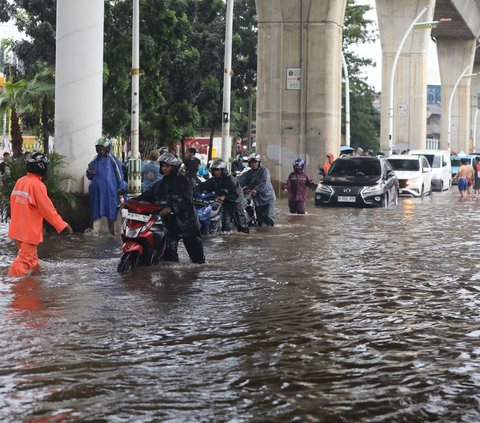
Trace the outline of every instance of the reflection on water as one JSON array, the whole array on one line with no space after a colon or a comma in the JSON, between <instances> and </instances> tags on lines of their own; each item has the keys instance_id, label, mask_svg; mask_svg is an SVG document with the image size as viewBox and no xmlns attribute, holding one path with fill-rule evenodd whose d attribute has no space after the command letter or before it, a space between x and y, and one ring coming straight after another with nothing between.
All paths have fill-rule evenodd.
<instances>
[{"instance_id":1,"label":"reflection on water","mask_svg":"<svg viewBox=\"0 0 480 423\"><path fill-rule=\"evenodd\" d=\"M39 250L43 272L20 281L0 275L0 324L2 328L0 371L0 422L33 422L274 421L371 422L480 421L480 316L480 278L478 221L480 202L475 198L460 203L456 190L421 199L402 199L398 207L389 209L309 208L306 216L289 216L285 202L280 201L278 224L274 229L258 228L249 236L235 233L205 240L207 265L191 265L183 248L179 264L163 264L124 275L115 273L121 252L119 239L94 237L78 234L66 238L50 234ZM16 251L14 243L5 241L0 252L0 271L4 275Z\"/></svg>"}]
</instances>

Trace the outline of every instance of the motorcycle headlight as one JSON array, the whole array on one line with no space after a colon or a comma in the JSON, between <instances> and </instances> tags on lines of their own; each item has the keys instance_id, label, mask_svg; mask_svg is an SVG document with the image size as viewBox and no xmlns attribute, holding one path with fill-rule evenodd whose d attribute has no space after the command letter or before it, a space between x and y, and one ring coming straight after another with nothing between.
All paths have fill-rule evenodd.
<instances>
[{"instance_id":1,"label":"motorcycle headlight","mask_svg":"<svg viewBox=\"0 0 480 423\"><path fill-rule=\"evenodd\" d=\"M212 206L211 205L207 205L209 206L206 206L202 209L197 210L197 215L199 218L200 219L204 219L204 218L208 217L212 210Z\"/></svg>"},{"instance_id":2,"label":"motorcycle headlight","mask_svg":"<svg viewBox=\"0 0 480 423\"><path fill-rule=\"evenodd\" d=\"M144 226L140 227L136 229L133 229L127 226L125 232L125 236L128 238L134 238L138 237L138 236L144 228Z\"/></svg>"}]
</instances>

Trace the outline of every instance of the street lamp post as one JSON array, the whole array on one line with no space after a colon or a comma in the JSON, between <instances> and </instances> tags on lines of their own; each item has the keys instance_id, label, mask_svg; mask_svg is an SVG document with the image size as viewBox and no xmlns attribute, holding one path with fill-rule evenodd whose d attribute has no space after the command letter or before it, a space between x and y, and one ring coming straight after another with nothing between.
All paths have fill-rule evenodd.
<instances>
[{"instance_id":1,"label":"street lamp post","mask_svg":"<svg viewBox=\"0 0 480 423\"><path fill-rule=\"evenodd\" d=\"M234 0L227 0L226 18L225 41L224 73L223 100L222 123L222 158L227 164L231 154L230 129L231 90L232 62L232 48L233 26L233 12Z\"/></svg>"},{"instance_id":2,"label":"street lamp post","mask_svg":"<svg viewBox=\"0 0 480 423\"><path fill-rule=\"evenodd\" d=\"M448 107L447 128L447 136L448 152L450 155L451 149L451 117L453 100L455 93L462 78L467 77L471 77L476 76L480 73L466 74L470 67L469 64L463 71L458 78L454 86L450 95Z\"/></svg>"},{"instance_id":3,"label":"street lamp post","mask_svg":"<svg viewBox=\"0 0 480 423\"><path fill-rule=\"evenodd\" d=\"M400 54L403 47L410 33L413 28L420 29L430 29L435 27L442 23L450 22L452 20L448 18L442 18L437 21L419 22L418 21L421 17L428 9L430 5L427 5L416 17L407 29L398 47L395 55L390 77L389 94L388 123L388 155L392 155L393 145L393 136L394 96L394 85L395 73Z\"/></svg>"},{"instance_id":4,"label":"street lamp post","mask_svg":"<svg viewBox=\"0 0 480 423\"><path fill-rule=\"evenodd\" d=\"M350 146L350 95L349 76L347 64L344 54L342 52L342 59L345 81L345 138L346 146Z\"/></svg>"},{"instance_id":5,"label":"street lamp post","mask_svg":"<svg viewBox=\"0 0 480 423\"><path fill-rule=\"evenodd\" d=\"M134 196L141 194L141 161L139 151L139 80L140 76L139 51L139 0L133 0L132 49L132 67L131 74L132 80L131 103L131 156L128 163L128 181L129 195Z\"/></svg>"},{"instance_id":6,"label":"street lamp post","mask_svg":"<svg viewBox=\"0 0 480 423\"><path fill-rule=\"evenodd\" d=\"M390 77L389 96L388 121L388 156L392 154L393 146L393 118L394 98L393 100L394 92L394 81L396 68L401 51L405 43L408 36L415 25L421 17L428 9L428 4L417 16L413 22L410 25L404 35L396 52L393 63Z\"/></svg>"},{"instance_id":7,"label":"street lamp post","mask_svg":"<svg viewBox=\"0 0 480 423\"><path fill-rule=\"evenodd\" d=\"M477 124L478 116L480 108L480 94L477 94L477 102L476 109L474 117L473 130L473 134L472 138L473 138L472 152L475 153L476 151L476 146L477 128Z\"/></svg>"}]
</instances>

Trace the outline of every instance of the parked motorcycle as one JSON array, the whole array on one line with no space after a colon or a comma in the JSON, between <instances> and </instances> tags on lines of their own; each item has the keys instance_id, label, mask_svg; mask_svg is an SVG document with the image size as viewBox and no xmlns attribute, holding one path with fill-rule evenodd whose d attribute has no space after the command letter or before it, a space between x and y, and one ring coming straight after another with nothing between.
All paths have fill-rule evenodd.
<instances>
[{"instance_id":1,"label":"parked motorcycle","mask_svg":"<svg viewBox=\"0 0 480 423\"><path fill-rule=\"evenodd\" d=\"M222 204L217 199L217 195L210 193L201 193L197 191L194 191L193 199L198 217L201 225L201 230L202 235L212 234L221 231L222 227Z\"/></svg>"},{"instance_id":2,"label":"parked motorcycle","mask_svg":"<svg viewBox=\"0 0 480 423\"><path fill-rule=\"evenodd\" d=\"M248 193L244 193L245 201L245 214L248 226L257 226L257 219L256 214L255 207L252 196Z\"/></svg>"},{"instance_id":3,"label":"parked motorcycle","mask_svg":"<svg viewBox=\"0 0 480 423\"><path fill-rule=\"evenodd\" d=\"M122 235L123 244L121 248L123 253L119 264L117 268L117 272L126 272L134 269L139 265L151 265L159 261L164 254L166 246L165 230L160 215L163 206L142 202L127 201L124 205L122 210L122 214L125 218L122 227Z\"/></svg>"}]
</instances>

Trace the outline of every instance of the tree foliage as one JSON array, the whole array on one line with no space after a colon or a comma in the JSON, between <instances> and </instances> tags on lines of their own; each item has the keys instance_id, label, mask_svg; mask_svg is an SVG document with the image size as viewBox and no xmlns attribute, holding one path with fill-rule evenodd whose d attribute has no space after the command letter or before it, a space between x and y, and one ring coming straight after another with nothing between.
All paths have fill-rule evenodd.
<instances>
[{"instance_id":1,"label":"tree foliage","mask_svg":"<svg viewBox=\"0 0 480 423\"><path fill-rule=\"evenodd\" d=\"M11 79L6 81L4 92L0 94L0 114L2 115L6 110L10 110L11 116L12 147L14 157L21 155L22 149L22 140L21 131L18 118L21 118L23 124L33 130L38 135L42 135L44 142L45 151L48 151L48 136L53 133L54 122L53 118L54 108L54 96L55 88L53 75L54 73L53 68L47 68L37 74L31 80L21 79L14 82Z\"/></svg>"},{"instance_id":2,"label":"tree foliage","mask_svg":"<svg viewBox=\"0 0 480 423\"><path fill-rule=\"evenodd\" d=\"M140 146L163 145L179 141L194 134L197 129L212 134L221 128L225 23L225 0L140 0L140 66L142 74L140 80ZM111 0L105 2L104 37L104 88L103 129L106 134L127 139L130 133L132 0ZM32 81L55 61L56 0L0 0L0 21L13 19L18 29L28 37L15 43L14 50L25 67L20 78ZM358 57L351 46L356 43L369 41L374 35L366 30L368 22L363 16L369 7L355 4L354 0L348 0L344 36L344 49L350 72L351 99L352 145L375 149L378 144L379 119L371 105L374 93L361 77L362 68L371 64L368 60ZM234 15L232 99L231 128L236 134L246 136L248 119L248 99L256 93L257 49L257 28L255 0L234 0ZM44 135L53 131L53 104L49 95L40 102L34 101L35 110L24 111L23 122ZM35 116L42 116L41 122L35 122Z\"/></svg>"},{"instance_id":3,"label":"tree foliage","mask_svg":"<svg viewBox=\"0 0 480 423\"><path fill-rule=\"evenodd\" d=\"M376 37L373 31L366 29L371 26L372 22L365 18L365 14L371 7L367 5L359 5L355 4L355 0L348 0L345 17L345 24L343 38L343 50L349 74L350 89L351 143L352 147L361 147L364 149L370 149L377 153L379 148L380 118L379 114L373 106L373 101L375 97L375 91L366 83L365 79L362 75L362 70L367 67L374 65L371 59L362 58L356 54L354 46L357 44L373 42ZM342 119L342 125L344 131L345 129L345 119Z\"/></svg>"}]
</instances>

